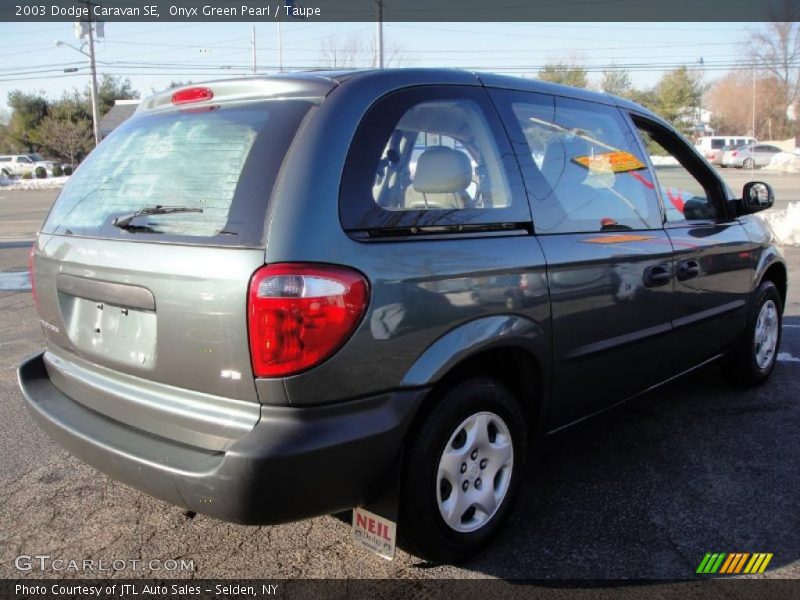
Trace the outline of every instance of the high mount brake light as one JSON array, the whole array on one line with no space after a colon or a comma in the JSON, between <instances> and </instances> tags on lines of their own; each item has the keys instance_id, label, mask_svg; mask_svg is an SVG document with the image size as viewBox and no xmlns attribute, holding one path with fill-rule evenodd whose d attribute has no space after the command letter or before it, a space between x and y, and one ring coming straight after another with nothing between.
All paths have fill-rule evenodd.
<instances>
[{"instance_id":1,"label":"high mount brake light","mask_svg":"<svg viewBox=\"0 0 800 600\"><path fill-rule=\"evenodd\" d=\"M359 273L343 267L309 264L287 264L262 266L251 278L248 297L248 326L253 372L256 377L284 377L318 365L342 346L354 331L367 308L369 292L367 280Z\"/></svg>"},{"instance_id":2,"label":"high mount brake light","mask_svg":"<svg viewBox=\"0 0 800 600\"><path fill-rule=\"evenodd\" d=\"M204 101L213 99L214 95L211 89L204 87L193 87L177 91L173 94L171 100L173 105L180 105Z\"/></svg>"}]
</instances>

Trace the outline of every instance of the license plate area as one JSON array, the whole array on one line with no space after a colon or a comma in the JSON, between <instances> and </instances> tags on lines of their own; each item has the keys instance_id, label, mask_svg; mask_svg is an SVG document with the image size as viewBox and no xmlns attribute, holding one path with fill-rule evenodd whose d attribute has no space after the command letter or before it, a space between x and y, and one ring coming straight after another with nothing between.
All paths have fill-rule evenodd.
<instances>
[{"instance_id":1,"label":"license plate area","mask_svg":"<svg viewBox=\"0 0 800 600\"><path fill-rule=\"evenodd\" d=\"M76 350L87 357L93 357L102 362L108 361L147 370L154 369L157 331L156 312L132 308L113 304L107 302L82 298L59 292L59 304L67 336Z\"/></svg>"}]
</instances>

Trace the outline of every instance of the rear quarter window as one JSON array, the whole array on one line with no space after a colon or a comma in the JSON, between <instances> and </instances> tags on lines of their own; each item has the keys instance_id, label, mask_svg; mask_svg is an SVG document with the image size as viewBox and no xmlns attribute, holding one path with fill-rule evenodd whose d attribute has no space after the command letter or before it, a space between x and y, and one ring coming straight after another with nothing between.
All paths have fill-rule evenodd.
<instances>
[{"instance_id":1,"label":"rear quarter window","mask_svg":"<svg viewBox=\"0 0 800 600\"><path fill-rule=\"evenodd\" d=\"M310 104L294 100L264 102L147 114L128 121L98 146L74 174L60 195L43 228L43 232L93 237L242 245L260 245L267 202L284 156ZM184 207L194 211L142 216L133 221L137 227L134 231L114 227L114 220L153 206Z\"/></svg>"},{"instance_id":2,"label":"rear quarter window","mask_svg":"<svg viewBox=\"0 0 800 600\"><path fill-rule=\"evenodd\" d=\"M346 160L339 197L339 212L342 225L348 232L373 236L422 232L423 228L438 233L474 228L518 228L531 221L518 169L499 119L483 89L464 86L418 86L391 93L373 104L357 129Z\"/></svg>"}]
</instances>

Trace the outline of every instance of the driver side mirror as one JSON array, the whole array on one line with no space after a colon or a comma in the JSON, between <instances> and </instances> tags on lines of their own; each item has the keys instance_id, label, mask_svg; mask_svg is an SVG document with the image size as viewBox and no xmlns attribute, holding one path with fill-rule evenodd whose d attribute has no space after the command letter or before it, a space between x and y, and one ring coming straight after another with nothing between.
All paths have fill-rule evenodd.
<instances>
[{"instance_id":1,"label":"driver side mirror","mask_svg":"<svg viewBox=\"0 0 800 600\"><path fill-rule=\"evenodd\" d=\"M774 192L769 184L762 182L749 182L744 185L741 203L741 214L750 214L771 208L774 203Z\"/></svg>"}]
</instances>

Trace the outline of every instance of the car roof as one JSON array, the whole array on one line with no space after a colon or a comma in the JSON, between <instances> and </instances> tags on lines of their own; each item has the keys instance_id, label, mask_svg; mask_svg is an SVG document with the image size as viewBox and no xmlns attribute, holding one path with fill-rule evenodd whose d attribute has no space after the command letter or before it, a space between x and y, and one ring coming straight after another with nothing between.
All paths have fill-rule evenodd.
<instances>
[{"instance_id":1,"label":"car roof","mask_svg":"<svg viewBox=\"0 0 800 600\"><path fill-rule=\"evenodd\" d=\"M648 114L653 114L648 109L630 100L609 94L535 79L504 75L488 72L441 68L416 68L412 69L370 69L339 71L316 71L315 75L328 78L341 83L348 80L384 76L393 72L405 80L409 73L417 72L421 75L428 76L433 73L437 74L441 79L443 84L451 83L455 84L464 83L465 75L471 79L475 78L486 87L491 87L535 92L590 101L605 104L622 106Z\"/></svg>"},{"instance_id":2,"label":"car roof","mask_svg":"<svg viewBox=\"0 0 800 600\"><path fill-rule=\"evenodd\" d=\"M362 69L305 71L262 76L199 82L164 91L142 102L137 113L167 107L174 91L191 87L221 86L230 91L231 95L239 98L300 97L323 97L340 85L355 81L366 82L371 79L381 83L384 88L396 82L398 88L410 86L416 80L427 85L433 84L448 85L480 84L489 87L536 92L618 106L639 112L660 120L655 114L635 102L609 94L533 79L458 69L436 68L405 68L401 69Z\"/></svg>"}]
</instances>

